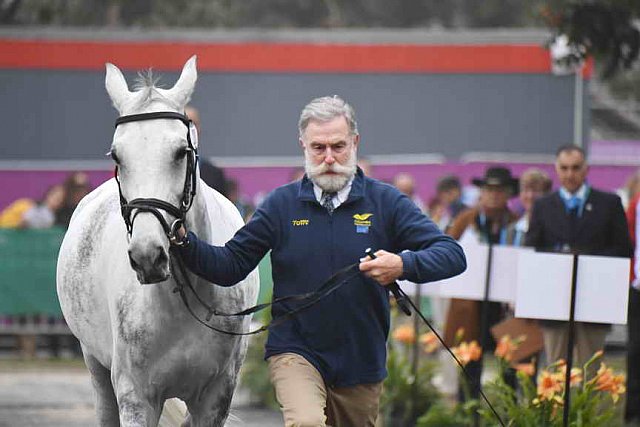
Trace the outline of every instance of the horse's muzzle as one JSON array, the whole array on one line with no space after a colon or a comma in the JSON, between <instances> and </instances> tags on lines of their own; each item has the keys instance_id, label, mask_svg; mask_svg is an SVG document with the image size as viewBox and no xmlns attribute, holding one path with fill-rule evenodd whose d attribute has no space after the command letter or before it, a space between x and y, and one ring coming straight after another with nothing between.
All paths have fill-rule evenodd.
<instances>
[{"instance_id":1,"label":"horse's muzzle","mask_svg":"<svg viewBox=\"0 0 640 427\"><path fill-rule=\"evenodd\" d=\"M150 250L144 251L134 251L130 249L128 252L131 266L136 273L138 279L141 284L151 284L165 281L170 277L169 266L169 258L166 250L162 247L155 247Z\"/></svg>"}]
</instances>

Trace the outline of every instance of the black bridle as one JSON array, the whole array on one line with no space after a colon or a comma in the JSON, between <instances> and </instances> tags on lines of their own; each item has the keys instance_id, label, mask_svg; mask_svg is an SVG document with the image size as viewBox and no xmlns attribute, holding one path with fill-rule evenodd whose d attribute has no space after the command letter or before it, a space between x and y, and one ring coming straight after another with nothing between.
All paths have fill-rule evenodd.
<instances>
[{"instance_id":1,"label":"black bridle","mask_svg":"<svg viewBox=\"0 0 640 427\"><path fill-rule=\"evenodd\" d=\"M178 254L171 254L171 267L174 273L179 272L183 279L175 278L176 286L174 292L179 294L187 310L194 319L207 328L226 335L237 336L251 335L263 332L292 319L298 313L314 305L354 277L360 274L359 263L352 264L335 273L316 290L305 294L287 296L275 299L268 303L257 305L236 313L225 313L217 310L205 302L198 294L192 285L183 262ZM155 112L122 116L116 119L115 126L131 122L161 119L178 119L187 127L188 152L186 174L182 197L179 208L165 201L153 198L138 198L128 202L123 196L116 165L114 173L118 186L121 211L129 235L131 235L134 220L140 212L150 212L158 219L171 243L177 246L184 244L177 239L176 232L184 222L186 214L192 206L196 191L196 171L198 159L197 148L197 140L193 142L191 137L193 123L186 115L174 112ZM255 330L245 332L220 329L207 323L213 315L223 317L240 317L252 314L284 301L299 302L298 307L287 312L282 316ZM463 373L472 381L470 375L441 337L407 295L395 283L389 287L405 314L410 315L408 304L427 325L459 365ZM204 321L190 307L186 294L185 285L194 295L199 304L208 310ZM506 426L485 395L480 384L476 384L472 382L501 425ZM176 218L170 226L159 209L164 210ZM365 255L375 259L374 252L369 249ZM176 252L173 247L170 252Z\"/></svg>"},{"instance_id":2,"label":"black bridle","mask_svg":"<svg viewBox=\"0 0 640 427\"><path fill-rule=\"evenodd\" d=\"M177 207L163 200L152 198L138 198L128 202L123 195L118 175L118 166L116 165L114 173L118 186L121 211L129 237L132 233L134 220L140 212L149 212L157 218L170 241L174 244L181 244L175 235L184 222L186 214L192 206L196 191L196 182L197 176L196 172L198 160L197 145L197 140L192 140L192 132L195 136L192 122L186 115L175 112L154 112L150 113L137 114L122 116L116 119L115 128L124 123L160 119L169 119L180 120L187 128L187 138L188 146L186 174L180 205ZM159 210L164 210L176 219L170 225Z\"/></svg>"}]
</instances>

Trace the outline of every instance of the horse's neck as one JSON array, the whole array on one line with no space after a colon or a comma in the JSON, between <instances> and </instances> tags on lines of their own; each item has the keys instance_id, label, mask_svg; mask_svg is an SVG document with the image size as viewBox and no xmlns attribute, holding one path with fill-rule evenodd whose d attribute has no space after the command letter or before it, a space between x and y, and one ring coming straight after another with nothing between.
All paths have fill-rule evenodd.
<instances>
[{"instance_id":1,"label":"horse's neck","mask_svg":"<svg viewBox=\"0 0 640 427\"><path fill-rule=\"evenodd\" d=\"M199 185L192 205L186 217L186 226L197 235L201 239L205 241L211 241L210 236L211 225L209 219L207 201L202 186Z\"/></svg>"},{"instance_id":2,"label":"horse's neck","mask_svg":"<svg viewBox=\"0 0 640 427\"><path fill-rule=\"evenodd\" d=\"M198 238L206 242L211 242L211 226L208 209L213 208L206 203L210 203L204 193L204 190L200 184L192 205L186 217L186 226L198 236ZM189 273L193 285L199 290L208 294L215 291L215 288L209 283L195 275Z\"/></svg>"}]
</instances>

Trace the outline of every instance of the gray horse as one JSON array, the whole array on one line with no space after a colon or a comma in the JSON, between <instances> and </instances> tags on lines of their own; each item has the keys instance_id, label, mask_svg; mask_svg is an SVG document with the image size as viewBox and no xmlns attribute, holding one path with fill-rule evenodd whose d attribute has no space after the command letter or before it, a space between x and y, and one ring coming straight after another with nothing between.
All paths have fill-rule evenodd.
<instances>
[{"instance_id":1,"label":"gray horse","mask_svg":"<svg viewBox=\"0 0 640 427\"><path fill-rule=\"evenodd\" d=\"M170 266L170 244L160 219L154 213L134 208L132 215L135 219L129 237L121 211L118 182L112 178L86 196L76 209L61 247L57 270L57 290L63 312L71 330L80 341L96 394L97 417L101 426L157 426L165 399L178 398L186 403L190 416L186 426L219 426L225 424L240 367L246 351L246 339L225 335L207 329L190 316L179 295L173 292L176 285ZM182 201L189 152L187 127L183 121L161 118L120 124L115 130L111 152L117 166L123 199L155 198L179 207ZM195 56L187 61L177 82L172 89L158 89L149 78L131 93L120 70L112 64L106 65L106 89L120 116L154 112L182 112L193 91L197 77ZM197 178L197 192L185 219L187 227L212 244L222 245L243 225L241 217L232 203ZM193 286L204 300L225 312L238 311L255 303L259 284L258 275L255 271L242 282L230 288L216 286L188 273ZM214 318L210 321L217 328L238 332L248 330L249 319ZM198 306L192 293L186 292L188 303L202 318L207 313ZM158 210L168 225L176 219L168 212Z\"/></svg>"}]
</instances>

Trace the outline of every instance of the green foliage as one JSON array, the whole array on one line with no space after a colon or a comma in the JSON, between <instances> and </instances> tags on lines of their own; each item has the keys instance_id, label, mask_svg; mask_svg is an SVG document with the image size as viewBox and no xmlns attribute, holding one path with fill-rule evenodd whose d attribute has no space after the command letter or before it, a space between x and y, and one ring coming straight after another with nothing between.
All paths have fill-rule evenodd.
<instances>
[{"instance_id":1,"label":"green foliage","mask_svg":"<svg viewBox=\"0 0 640 427\"><path fill-rule=\"evenodd\" d=\"M433 405L440 400L440 393L432 383L434 372L436 365L434 361L426 358L420 358L416 376L412 372L412 365L408 357L411 349L410 345L400 345L394 346L395 343L389 343L387 365L388 375L383 386L383 394L381 398L381 405L382 415L386 425L393 426L413 426L418 415L424 413Z\"/></svg>"},{"instance_id":2,"label":"green foliage","mask_svg":"<svg viewBox=\"0 0 640 427\"><path fill-rule=\"evenodd\" d=\"M602 78L608 79L623 69L630 69L632 65L638 58L640 51L640 32L632 20L640 15L640 8L637 2L633 3L625 0L600 0L602 1L580 2L575 1L565 2L554 2L555 5L542 9L548 23L557 33L567 35L575 56L574 60L578 61L592 55L600 59L602 63Z\"/></svg>"},{"instance_id":3,"label":"green foliage","mask_svg":"<svg viewBox=\"0 0 640 427\"><path fill-rule=\"evenodd\" d=\"M549 382L544 384L560 387L545 396L545 387L536 387L530 377L522 372L517 372L518 387L516 391L503 381L504 370L508 365L501 360L496 378L485 385L484 391L502 420L509 426L526 427L563 427L564 364L558 362L549 366L543 371L542 376L546 375ZM569 415L569 427L605 427L621 425L621 421L615 419L615 404L607 384L612 385L615 377L612 372L603 367L596 373L581 380L582 372L593 372L591 365L602 355L596 354L576 375L576 383L570 388L571 396L571 405ZM476 400L470 400L465 403L448 406L441 404L434 405L417 422L417 427L424 427L472 425L473 413L477 412L481 417L481 426L486 427L501 426L492 411L482 405Z\"/></svg>"},{"instance_id":4,"label":"green foliage","mask_svg":"<svg viewBox=\"0 0 640 427\"><path fill-rule=\"evenodd\" d=\"M423 415L417 420L416 427L452 427L469 426L473 425L473 413L478 409L478 401L474 400L470 400L462 404L457 404L449 406L442 402L440 402L433 406Z\"/></svg>"}]
</instances>

